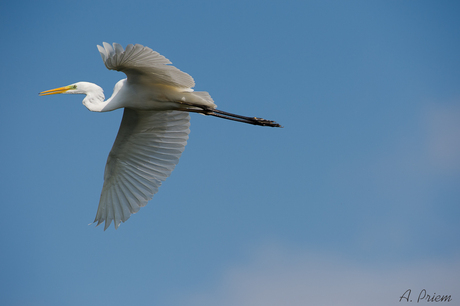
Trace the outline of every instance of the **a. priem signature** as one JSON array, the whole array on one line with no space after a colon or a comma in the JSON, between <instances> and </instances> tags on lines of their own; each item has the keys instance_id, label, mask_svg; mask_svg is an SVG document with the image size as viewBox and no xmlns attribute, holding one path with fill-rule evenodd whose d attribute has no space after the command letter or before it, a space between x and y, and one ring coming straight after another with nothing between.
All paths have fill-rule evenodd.
<instances>
[{"instance_id":1,"label":"a. priem signature","mask_svg":"<svg viewBox=\"0 0 460 306\"><path fill-rule=\"evenodd\" d=\"M448 302L452 301L451 295L436 295L436 292L432 295L427 294L426 290L422 289L419 294L417 299L417 303L421 301L425 300L428 302ZM406 302L412 302L411 298L410 300L411 289L407 289L402 296L400 296L399 302L403 301L401 300L406 300Z\"/></svg>"}]
</instances>

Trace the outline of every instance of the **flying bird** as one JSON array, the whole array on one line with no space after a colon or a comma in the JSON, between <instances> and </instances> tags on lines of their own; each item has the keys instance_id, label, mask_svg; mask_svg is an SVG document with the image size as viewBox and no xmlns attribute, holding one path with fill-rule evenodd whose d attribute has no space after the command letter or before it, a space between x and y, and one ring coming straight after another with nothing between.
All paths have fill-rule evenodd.
<instances>
[{"instance_id":1,"label":"flying bird","mask_svg":"<svg viewBox=\"0 0 460 306\"><path fill-rule=\"evenodd\" d=\"M177 164L189 138L190 112L199 113L261 126L281 127L278 123L260 118L242 116L218 110L213 100L208 92L192 90L195 85L193 77L172 66L168 59L149 48L138 44L134 45L130 44L125 49L117 43L111 45L104 42L102 46L97 46L107 69L124 72L127 77L116 83L111 97L106 100L102 88L95 84L87 82L80 82L39 93L40 96L56 94L84 94L83 104L92 112L106 112L124 107L123 118L116 138L108 157L104 173L104 181L99 204L94 222L98 225L105 222L104 231L108 228L113 220L115 229L123 222L127 220L150 200L157 191L161 184L171 173Z\"/></svg>"}]
</instances>

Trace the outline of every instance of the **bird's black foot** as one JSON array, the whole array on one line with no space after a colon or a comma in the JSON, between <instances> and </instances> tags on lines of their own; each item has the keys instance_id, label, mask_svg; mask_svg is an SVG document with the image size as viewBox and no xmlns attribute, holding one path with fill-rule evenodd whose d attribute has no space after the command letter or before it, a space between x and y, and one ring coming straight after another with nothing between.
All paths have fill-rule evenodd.
<instances>
[{"instance_id":1,"label":"bird's black foot","mask_svg":"<svg viewBox=\"0 0 460 306\"><path fill-rule=\"evenodd\" d=\"M274 121L256 117L249 117L235 114L211 108L207 106L194 104L180 101L179 103L185 105L195 107L192 109L183 109L183 111L194 112L217 117L235 121L256 125L263 126L278 127L282 128L281 125Z\"/></svg>"}]
</instances>

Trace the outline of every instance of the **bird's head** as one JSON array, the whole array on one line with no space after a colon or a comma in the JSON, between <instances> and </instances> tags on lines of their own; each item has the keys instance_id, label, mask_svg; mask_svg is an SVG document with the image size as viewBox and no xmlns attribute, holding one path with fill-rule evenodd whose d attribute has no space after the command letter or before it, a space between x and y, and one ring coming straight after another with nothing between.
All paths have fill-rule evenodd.
<instances>
[{"instance_id":1,"label":"bird's head","mask_svg":"<svg viewBox=\"0 0 460 306\"><path fill-rule=\"evenodd\" d=\"M40 96L56 94L87 94L95 90L96 90L96 88L100 89L100 87L92 83L86 82L79 82L66 86L57 88L45 91L39 93Z\"/></svg>"}]
</instances>

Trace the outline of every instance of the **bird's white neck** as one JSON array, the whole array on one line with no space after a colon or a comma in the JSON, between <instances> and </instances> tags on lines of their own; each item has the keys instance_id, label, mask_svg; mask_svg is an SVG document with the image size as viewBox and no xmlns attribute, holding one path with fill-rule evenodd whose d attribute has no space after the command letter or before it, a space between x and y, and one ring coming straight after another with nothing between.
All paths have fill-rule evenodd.
<instances>
[{"instance_id":1,"label":"bird's white neck","mask_svg":"<svg viewBox=\"0 0 460 306\"><path fill-rule=\"evenodd\" d=\"M83 100L83 105L85 105L90 111L99 112L103 111L104 107L108 104L108 101L104 101L105 97L102 88L94 84L91 84L91 88L85 92L86 96Z\"/></svg>"},{"instance_id":2,"label":"bird's white neck","mask_svg":"<svg viewBox=\"0 0 460 306\"><path fill-rule=\"evenodd\" d=\"M83 103L90 111L99 112L105 112L114 110L123 107L116 98L117 95L123 86L126 81L126 79L118 81L114 88L114 91L111 97L104 102L105 97L102 88L95 84L87 82L82 82L76 83L78 88L80 88L80 91L74 93L82 93L87 96L83 99Z\"/></svg>"}]
</instances>

